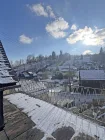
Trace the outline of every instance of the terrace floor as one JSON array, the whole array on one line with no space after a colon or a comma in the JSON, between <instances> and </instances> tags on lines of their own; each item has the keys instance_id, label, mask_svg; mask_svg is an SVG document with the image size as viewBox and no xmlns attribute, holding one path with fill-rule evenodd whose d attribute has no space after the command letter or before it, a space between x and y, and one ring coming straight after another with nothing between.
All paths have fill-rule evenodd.
<instances>
[{"instance_id":1,"label":"terrace floor","mask_svg":"<svg viewBox=\"0 0 105 140\"><path fill-rule=\"evenodd\" d=\"M40 130L36 128L35 127L36 124L24 113L14 105L9 102L8 100L4 99L4 114L5 124L5 128L4 128L7 134L7 135L3 132L5 131L1 131L0 134L0 140L8 140L8 139L7 136L8 136L9 138L9 140L41 140L44 136L44 132L43 132ZM57 130L58 131L54 133L54 136L58 138L57 139L58 140L64 140L64 137L68 138L72 137L73 134L69 133L71 128L67 127L69 128L65 128ZM56 140L56 139L52 138L54 137L50 137L45 140ZM61 139L61 135L63 131L63 136Z\"/></svg>"},{"instance_id":2,"label":"terrace floor","mask_svg":"<svg viewBox=\"0 0 105 140\"><path fill-rule=\"evenodd\" d=\"M4 110L5 126L5 130L9 138L9 140L71 140L69 139L74 140L99 140L90 136L82 134L76 134L74 130L71 126L68 125L68 117L72 116L65 111L51 105L38 99L32 98L27 95L25 95L20 93L8 96L4 99ZM56 127L55 131L50 135L47 134L49 133L45 133L43 126L48 126L47 128L48 131L53 128ZM1 133L0 131L0 140L8 140L3 130ZM31 110L30 113L32 113L31 115L33 114L34 120L32 119L32 115L30 119L29 114L28 116L29 110ZM51 108L50 113L49 115L48 106ZM40 126L42 127L38 127L38 123L41 122L42 122ZM75 116L73 115L71 119L71 123L73 118L74 119ZM12 102L11 100L10 102L9 98L13 98ZM63 127L57 127L61 124L60 123L64 125L60 125ZM32 105L34 103L34 107L32 110ZM54 113L54 112L58 112L56 116ZM67 116L64 120L64 116L67 115ZM66 123L67 121L67 125L65 125L63 124ZM60 121L58 124L58 120ZM23 105L24 107L20 106ZM19 95L19 99L18 97ZM28 108L27 106L28 104Z\"/></svg>"},{"instance_id":3,"label":"terrace floor","mask_svg":"<svg viewBox=\"0 0 105 140\"><path fill-rule=\"evenodd\" d=\"M30 140L40 140L42 137L43 139L44 133L39 130L35 128L33 128L35 125L28 116L27 116L23 113L17 108L12 104L5 99L4 100L4 110L5 126L5 130L9 138L9 140L27 140L25 139ZM3 130L1 133L0 131L0 140L8 140Z\"/></svg>"}]
</instances>

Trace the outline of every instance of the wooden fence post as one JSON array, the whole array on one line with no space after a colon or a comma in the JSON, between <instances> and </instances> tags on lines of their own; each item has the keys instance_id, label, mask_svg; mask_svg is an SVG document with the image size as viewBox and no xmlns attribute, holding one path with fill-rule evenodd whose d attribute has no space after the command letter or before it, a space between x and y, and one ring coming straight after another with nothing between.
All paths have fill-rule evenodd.
<instances>
[{"instance_id":1,"label":"wooden fence post","mask_svg":"<svg viewBox=\"0 0 105 140\"><path fill-rule=\"evenodd\" d=\"M4 122L3 109L3 91L0 91L0 131L2 131L4 127Z\"/></svg>"}]
</instances>

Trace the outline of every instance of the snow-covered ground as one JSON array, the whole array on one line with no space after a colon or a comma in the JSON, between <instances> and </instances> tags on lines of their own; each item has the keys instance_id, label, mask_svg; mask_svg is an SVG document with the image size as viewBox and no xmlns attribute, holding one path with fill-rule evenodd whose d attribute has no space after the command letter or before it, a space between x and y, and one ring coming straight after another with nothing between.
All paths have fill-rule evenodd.
<instances>
[{"instance_id":1,"label":"snow-covered ground","mask_svg":"<svg viewBox=\"0 0 105 140\"><path fill-rule=\"evenodd\" d=\"M97 124L90 122L92 121L86 120L84 119L71 113L57 107L53 105L48 103L41 100L30 97L27 95L20 93L15 93L17 94L12 94L4 97L7 99L12 103L16 105L18 108L22 108L25 113L30 117L31 117L32 121L36 124L36 127L43 131L45 134L43 140L47 140L46 139L47 136L51 136L52 132L53 132L59 128L63 127L64 126L70 126L74 128L75 132L83 132L92 136L94 136L95 135L100 137L100 140L105 140L105 127L100 126Z\"/></svg>"}]
</instances>

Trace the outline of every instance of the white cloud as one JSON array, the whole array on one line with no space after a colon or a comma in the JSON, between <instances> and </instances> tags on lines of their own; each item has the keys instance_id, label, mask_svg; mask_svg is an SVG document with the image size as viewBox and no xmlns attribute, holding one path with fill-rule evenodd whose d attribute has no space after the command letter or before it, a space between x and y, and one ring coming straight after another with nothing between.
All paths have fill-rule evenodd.
<instances>
[{"instance_id":1,"label":"white cloud","mask_svg":"<svg viewBox=\"0 0 105 140\"><path fill-rule=\"evenodd\" d=\"M71 27L71 30L77 30L77 27L74 23Z\"/></svg>"},{"instance_id":2,"label":"white cloud","mask_svg":"<svg viewBox=\"0 0 105 140\"><path fill-rule=\"evenodd\" d=\"M55 18L56 17L51 7L52 6L47 6L46 8L50 17Z\"/></svg>"},{"instance_id":3,"label":"white cloud","mask_svg":"<svg viewBox=\"0 0 105 140\"><path fill-rule=\"evenodd\" d=\"M66 36L68 34L64 31L69 28L69 26L68 22L67 22L62 18L61 17L57 19L51 23L47 24L46 26L46 30L49 34L50 32L50 36L51 35L55 38L62 38Z\"/></svg>"},{"instance_id":4,"label":"white cloud","mask_svg":"<svg viewBox=\"0 0 105 140\"><path fill-rule=\"evenodd\" d=\"M93 54L93 52L91 50L87 50L83 52L83 55Z\"/></svg>"},{"instance_id":5,"label":"white cloud","mask_svg":"<svg viewBox=\"0 0 105 140\"><path fill-rule=\"evenodd\" d=\"M51 7L52 6L45 6L41 4L35 4L31 5L27 4L27 8L28 6L31 10L33 12L38 16L42 16L47 17L55 18L55 15Z\"/></svg>"},{"instance_id":6,"label":"white cloud","mask_svg":"<svg viewBox=\"0 0 105 140\"><path fill-rule=\"evenodd\" d=\"M105 28L101 29L98 29L92 30L92 28L85 26L85 28L81 29L78 30L74 32L67 38L67 42L70 44L74 44L78 42L78 41L82 41L83 43L83 44L92 46L96 46L105 45Z\"/></svg>"},{"instance_id":7,"label":"white cloud","mask_svg":"<svg viewBox=\"0 0 105 140\"><path fill-rule=\"evenodd\" d=\"M21 43L26 44L31 44L33 42L33 38L28 37L23 34L24 35L20 35L19 40Z\"/></svg>"},{"instance_id":8,"label":"white cloud","mask_svg":"<svg viewBox=\"0 0 105 140\"><path fill-rule=\"evenodd\" d=\"M48 17L48 13L47 12L43 6L42 4L33 4L32 6L28 5L27 5L31 10L33 12L38 16L41 16Z\"/></svg>"}]
</instances>

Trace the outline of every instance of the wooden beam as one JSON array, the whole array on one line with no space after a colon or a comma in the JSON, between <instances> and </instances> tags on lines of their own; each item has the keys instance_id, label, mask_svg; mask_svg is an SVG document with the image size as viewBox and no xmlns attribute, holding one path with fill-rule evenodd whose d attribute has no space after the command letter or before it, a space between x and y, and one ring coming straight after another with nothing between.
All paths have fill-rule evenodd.
<instances>
[{"instance_id":1,"label":"wooden beam","mask_svg":"<svg viewBox=\"0 0 105 140\"><path fill-rule=\"evenodd\" d=\"M4 122L3 109L3 91L0 91L0 131L2 131L4 127Z\"/></svg>"},{"instance_id":2,"label":"wooden beam","mask_svg":"<svg viewBox=\"0 0 105 140\"><path fill-rule=\"evenodd\" d=\"M1 88L0 87L0 91L2 91L15 88L20 88L22 86L20 85L16 85L12 86L9 86Z\"/></svg>"}]
</instances>

